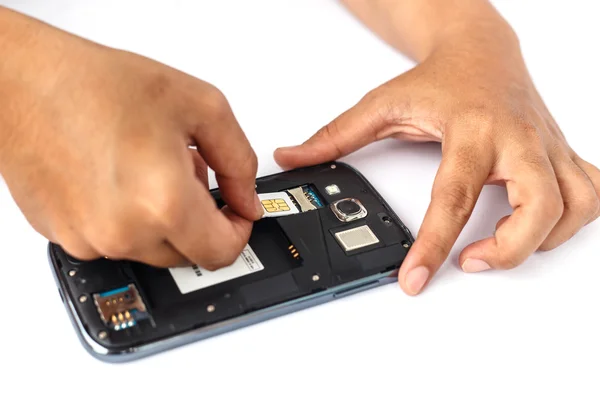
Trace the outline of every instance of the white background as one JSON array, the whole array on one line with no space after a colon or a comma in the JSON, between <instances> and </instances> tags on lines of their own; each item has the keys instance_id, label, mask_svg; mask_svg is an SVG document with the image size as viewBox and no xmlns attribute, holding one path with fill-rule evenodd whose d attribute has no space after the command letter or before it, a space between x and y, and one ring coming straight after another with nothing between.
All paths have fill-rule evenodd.
<instances>
[{"instance_id":1,"label":"white background","mask_svg":"<svg viewBox=\"0 0 600 400\"><path fill-rule=\"evenodd\" d=\"M440 399L455 395L465 399L531 399L535 398L600 399L599 257L600 221L587 227L571 241L551 253L536 254L517 270L468 275L457 269L456 258L463 246L491 233L497 220L509 210L503 189L487 187L452 256L424 294L410 299L394 284L126 365L104 364L90 357L80 346L57 293L46 257L46 241L30 228L0 182L0 296L1 352L0 398L11 399L58 394L65 399L115 398L267 398L271 399L344 398L350 394L377 399ZM260 159L259 175L278 172L271 153L278 146L299 143L354 103L367 92L413 65L373 36L332 0L94 1L3 1L2 2L86 38L146 55L215 84L225 92ZM597 123L600 88L598 46L600 27L591 1L504 1L494 2L519 33L529 68L542 94L573 147L584 158L600 166L600 130ZM428 203L431 184L440 159L438 145L406 145L398 142L375 144L344 159L364 173L413 231L417 232Z\"/></svg>"}]
</instances>

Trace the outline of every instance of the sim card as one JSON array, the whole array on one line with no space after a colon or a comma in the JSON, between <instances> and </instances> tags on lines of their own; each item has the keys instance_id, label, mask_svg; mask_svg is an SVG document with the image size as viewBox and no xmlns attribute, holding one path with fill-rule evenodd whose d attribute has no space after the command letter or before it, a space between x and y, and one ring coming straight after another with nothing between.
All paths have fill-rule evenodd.
<instances>
[{"instance_id":1,"label":"sim card","mask_svg":"<svg viewBox=\"0 0 600 400\"><path fill-rule=\"evenodd\" d=\"M276 217L295 214L299 213L298 207L294 203L290 197L286 192L275 192L273 193L266 193L258 194L260 200L264 211L263 217Z\"/></svg>"}]
</instances>

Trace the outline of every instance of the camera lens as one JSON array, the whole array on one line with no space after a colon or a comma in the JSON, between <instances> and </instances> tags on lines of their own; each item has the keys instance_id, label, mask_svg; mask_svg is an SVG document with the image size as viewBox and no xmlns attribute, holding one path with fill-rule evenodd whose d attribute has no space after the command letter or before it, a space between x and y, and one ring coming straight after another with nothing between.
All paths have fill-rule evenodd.
<instances>
[{"instance_id":1,"label":"camera lens","mask_svg":"<svg viewBox=\"0 0 600 400\"><path fill-rule=\"evenodd\" d=\"M360 206L354 202L349 200L343 200L336 204L337 209L343 214L348 215L353 215L359 213L361 210Z\"/></svg>"}]
</instances>

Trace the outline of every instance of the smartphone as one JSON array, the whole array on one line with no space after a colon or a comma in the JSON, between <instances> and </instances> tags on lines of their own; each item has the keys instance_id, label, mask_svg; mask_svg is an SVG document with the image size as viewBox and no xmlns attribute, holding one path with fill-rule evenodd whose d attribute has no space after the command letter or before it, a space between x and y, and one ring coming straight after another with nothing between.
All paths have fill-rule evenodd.
<instances>
[{"instance_id":1,"label":"smartphone","mask_svg":"<svg viewBox=\"0 0 600 400\"><path fill-rule=\"evenodd\" d=\"M49 260L64 304L81 342L90 355L107 362L126 362L158 353L388 283L396 281L399 268L414 241L411 233L373 186L358 171L344 163L336 162L287 171L258 178L256 188L263 205L265 217L254 223L251 238L233 265L209 272L200 266L158 268L133 261L100 259L85 262L74 258L57 245L49 242L48 250ZM211 192L218 206L226 205L215 188Z\"/></svg>"}]
</instances>

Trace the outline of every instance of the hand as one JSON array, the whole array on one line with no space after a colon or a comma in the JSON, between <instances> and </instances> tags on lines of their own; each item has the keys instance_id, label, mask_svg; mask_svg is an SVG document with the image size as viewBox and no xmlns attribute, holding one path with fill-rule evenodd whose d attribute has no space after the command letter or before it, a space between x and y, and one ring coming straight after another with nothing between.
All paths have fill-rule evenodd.
<instances>
[{"instance_id":1,"label":"hand","mask_svg":"<svg viewBox=\"0 0 600 400\"><path fill-rule=\"evenodd\" d=\"M488 269L508 269L518 266L536 250L550 250L562 244L599 216L600 171L577 155L546 108L528 75L515 43L509 39L504 46L475 44L471 38L453 40L453 45L440 48L418 66L367 94L356 106L341 115L300 146L278 149L274 156L281 167L290 168L330 161L346 155L372 142L391 137L416 141L437 141L442 143L442 161L433 186L431 202L416 240L400 270L399 281L405 292L412 295L419 293L445 261L459 234L469 219L483 186L487 184L505 184L514 213L499 220L494 236L470 244L460 253L459 262L465 272L476 272Z\"/></svg>"},{"instance_id":2,"label":"hand","mask_svg":"<svg viewBox=\"0 0 600 400\"><path fill-rule=\"evenodd\" d=\"M7 133L0 146L0 170L16 202L31 225L48 239L63 246L68 253L79 259L111 258L136 260L160 267L170 267L193 262L212 269L230 264L241 252L249 237L253 221L261 217L261 210L255 190L257 159L222 93L209 84L141 56L96 45L46 26L28 20L30 36L20 36L19 57L0 68L0 85L9 95L0 97L0 131ZM214 170L227 207L222 210L218 209L207 188L207 165Z\"/></svg>"}]
</instances>

